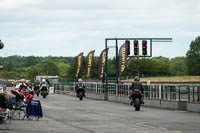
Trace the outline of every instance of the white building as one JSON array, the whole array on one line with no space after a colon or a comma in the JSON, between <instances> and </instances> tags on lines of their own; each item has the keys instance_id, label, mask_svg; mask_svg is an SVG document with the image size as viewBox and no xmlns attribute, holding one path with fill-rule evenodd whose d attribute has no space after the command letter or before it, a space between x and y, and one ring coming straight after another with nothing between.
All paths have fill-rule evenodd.
<instances>
[{"instance_id":1,"label":"white building","mask_svg":"<svg viewBox=\"0 0 200 133\"><path fill-rule=\"evenodd\" d=\"M50 84L54 83L58 83L59 81L59 77L57 76L36 76L35 82L36 81L42 82L41 81L43 80L41 79L46 79L47 78L49 80Z\"/></svg>"}]
</instances>

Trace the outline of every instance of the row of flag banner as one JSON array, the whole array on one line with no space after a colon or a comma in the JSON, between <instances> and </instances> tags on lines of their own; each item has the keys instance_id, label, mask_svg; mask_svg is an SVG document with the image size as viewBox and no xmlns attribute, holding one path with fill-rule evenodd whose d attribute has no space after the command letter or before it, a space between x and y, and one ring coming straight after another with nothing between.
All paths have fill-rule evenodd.
<instances>
[{"instance_id":1,"label":"row of flag banner","mask_svg":"<svg viewBox=\"0 0 200 133\"><path fill-rule=\"evenodd\" d=\"M120 47L119 54L119 74L121 74L125 69L127 65L127 49L125 44L124 44ZM105 64L106 58L106 49L105 49L101 52L98 64L98 79L102 79L103 77ZM86 65L87 69L86 70L86 78L89 78L91 74L91 70L93 63L95 50L93 50L89 52L87 56L87 60ZM77 56L75 74L75 78L77 78L79 74L80 70L82 66L83 58L83 53L81 53ZM107 51L109 50L108 48Z\"/></svg>"}]
</instances>

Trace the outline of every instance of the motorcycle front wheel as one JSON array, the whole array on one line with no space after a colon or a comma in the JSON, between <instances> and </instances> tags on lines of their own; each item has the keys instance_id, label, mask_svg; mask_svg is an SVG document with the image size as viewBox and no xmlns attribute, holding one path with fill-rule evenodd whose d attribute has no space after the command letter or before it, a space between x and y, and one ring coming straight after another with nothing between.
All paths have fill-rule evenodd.
<instances>
[{"instance_id":1,"label":"motorcycle front wheel","mask_svg":"<svg viewBox=\"0 0 200 133\"><path fill-rule=\"evenodd\" d=\"M83 100L83 94L84 93L80 92L79 97L80 100Z\"/></svg>"}]
</instances>

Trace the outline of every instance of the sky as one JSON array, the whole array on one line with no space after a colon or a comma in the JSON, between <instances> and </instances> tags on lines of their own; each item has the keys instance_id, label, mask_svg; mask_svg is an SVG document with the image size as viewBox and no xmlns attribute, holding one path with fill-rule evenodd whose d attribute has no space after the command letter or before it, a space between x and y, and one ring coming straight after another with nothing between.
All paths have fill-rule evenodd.
<instances>
[{"instance_id":1,"label":"sky","mask_svg":"<svg viewBox=\"0 0 200 133\"><path fill-rule=\"evenodd\" d=\"M105 49L105 38L147 38L172 38L172 43L153 43L153 47L152 51L153 57L158 56L162 56L171 58L181 56L185 56L189 48L190 42L199 36L200 22L200 0L166 0L162 1L158 0L0 0L0 39L5 44L4 48L0 50L0 56L9 56L13 55L32 56L76 56L83 51L85 57L90 51L95 50L95 56L99 56L102 50ZM119 47L125 42L121 41L118 44ZM111 47L114 42L108 42Z\"/></svg>"}]
</instances>

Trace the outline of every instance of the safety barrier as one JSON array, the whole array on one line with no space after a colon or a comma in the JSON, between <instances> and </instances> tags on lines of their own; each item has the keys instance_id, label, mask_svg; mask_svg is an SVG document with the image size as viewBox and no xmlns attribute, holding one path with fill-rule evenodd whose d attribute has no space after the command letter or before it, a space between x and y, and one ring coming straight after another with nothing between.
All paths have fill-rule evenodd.
<instances>
[{"instance_id":1,"label":"safety barrier","mask_svg":"<svg viewBox=\"0 0 200 133\"><path fill-rule=\"evenodd\" d=\"M175 85L165 84L166 85L157 84L145 85L147 84L143 85L144 91L144 98L149 99L159 99L166 100L181 101L185 101L196 102L200 101L200 85ZM85 83L86 88L86 92L88 93L105 94L106 90L108 94L109 95L122 96L126 96L126 97L130 95L130 90L131 84L126 84L107 84L107 91L106 88L106 84L98 83Z\"/></svg>"},{"instance_id":2,"label":"safety barrier","mask_svg":"<svg viewBox=\"0 0 200 133\"><path fill-rule=\"evenodd\" d=\"M152 85L143 84L144 92L144 100L145 102L144 106L155 107L166 109L183 110L185 111L200 112L200 85L194 84L193 85L189 84L182 85L178 84L150 84ZM130 83L118 84L111 83L107 84L105 84L98 82L84 82L84 84L86 88L86 97L95 99L104 100L126 103L130 103L130 101L128 97L130 95L131 91L130 89L131 85ZM75 95L75 87L77 83L73 82L75 83L65 84L56 84L54 85L54 89L55 93L59 93L71 95Z\"/></svg>"},{"instance_id":3,"label":"safety barrier","mask_svg":"<svg viewBox=\"0 0 200 133\"><path fill-rule=\"evenodd\" d=\"M162 100L179 101L196 102L200 102L200 85L196 84L190 85L192 84L187 84L183 85L179 84L150 84L152 85L143 84L144 92L144 98L147 99L158 99ZM98 82L83 82L86 88L86 93L88 93L102 95L109 94L107 95L116 96L127 97L129 96L131 92L130 89L131 85L130 83L118 84L113 83L105 84ZM71 90L72 91L75 91L75 84L77 83L73 82L75 83L61 84L54 84L55 92L56 93L64 93L69 94Z\"/></svg>"},{"instance_id":4,"label":"safety barrier","mask_svg":"<svg viewBox=\"0 0 200 133\"><path fill-rule=\"evenodd\" d=\"M51 86L55 87L54 88L54 93L63 94L70 94L70 92L74 90L73 87L74 89L74 84L72 83L65 83L67 84L63 83L59 83L57 84L52 84Z\"/></svg>"}]
</instances>

